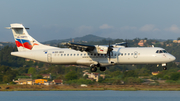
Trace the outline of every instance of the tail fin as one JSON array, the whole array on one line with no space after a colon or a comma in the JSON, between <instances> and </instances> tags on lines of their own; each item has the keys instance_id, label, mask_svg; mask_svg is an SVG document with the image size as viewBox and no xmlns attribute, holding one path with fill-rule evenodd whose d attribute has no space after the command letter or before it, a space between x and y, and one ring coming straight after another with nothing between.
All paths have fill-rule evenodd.
<instances>
[{"instance_id":1,"label":"tail fin","mask_svg":"<svg viewBox=\"0 0 180 101\"><path fill-rule=\"evenodd\" d=\"M26 30L27 29L29 28L25 28L22 24L15 23L17 24L10 24L11 27L7 27L7 29L12 29L12 30L14 37L15 41L18 51L26 51L38 49L49 48L54 48L50 46L43 45L37 41L32 37L30 36ZM40 48L35 48L37 46Z\"/></svg>"}]
</instances>

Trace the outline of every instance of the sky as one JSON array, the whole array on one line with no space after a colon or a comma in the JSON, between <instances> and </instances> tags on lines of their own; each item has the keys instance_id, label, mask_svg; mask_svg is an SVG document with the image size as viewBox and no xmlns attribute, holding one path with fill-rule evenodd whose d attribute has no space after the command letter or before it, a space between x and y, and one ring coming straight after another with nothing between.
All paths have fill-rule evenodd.
<instances>
[{"instance_id":1,"label":"sky","mask_svg":"<svg viewBox=\"0 0 180 101\"><path fill-rule=\"evenodd\" d=\"M70 38L81 37L90 34L96 35L101 37L117 39L117 38L122 39L146 38L151 39L177 39L180 35L180 0L0 0L0 42L8 42L6 41L15 42L11 30L5 29L5 27L9 27L11 23L20 23L29 28L28 32L32 37L41 42L52 40L65 39Z\"/></svg>"}]
</instances>

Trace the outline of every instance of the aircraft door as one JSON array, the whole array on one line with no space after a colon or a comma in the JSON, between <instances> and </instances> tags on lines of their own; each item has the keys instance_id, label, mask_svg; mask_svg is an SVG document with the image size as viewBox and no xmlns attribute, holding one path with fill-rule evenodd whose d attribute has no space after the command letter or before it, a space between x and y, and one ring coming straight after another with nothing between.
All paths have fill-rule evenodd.
<instances>
[{"instance_id":1,"label":"aircraft door","mask_svg":"<svg viewBox=\"0 0 180 101\"><path fill-rule=\"evenodd\" d=\"M53 54L49 53L47 55L47 62L52 62L52 55Z\"/></svg>"},{"instance_id":2,"label":"aircraft door","mask_svg":"<svg viewBox=\"0 0 180 101\"><path fill-rule=\"evenodd\" d=\"M134 58L138 58L138 52L136 50L134 53Z\"/></svg>"}]
</instances>

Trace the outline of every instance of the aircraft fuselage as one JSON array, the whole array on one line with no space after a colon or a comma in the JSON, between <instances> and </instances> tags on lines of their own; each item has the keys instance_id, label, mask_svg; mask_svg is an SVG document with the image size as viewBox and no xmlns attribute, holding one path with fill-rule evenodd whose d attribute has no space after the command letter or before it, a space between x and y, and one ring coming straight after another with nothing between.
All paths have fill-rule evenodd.
<instances>
[{"instance_id":1,"label":"aircraft fuselage","mask_svg":"<svg viewBox=\"0 0 180 101\"><path fill-rule=\"evenodd\" d=\"M175 60L175 57L167 52L157 53L157 51L161 51L165 50L163 48L155 47L132 47L128 48L124 47L120 47L116 48L113 48L113 52L112 50L111 55L110 59L109 56L105 54L96 54L87 52L83 52L69 49L65 48L61 48L46 50L37 50L21 52L13 52L10 54L17 56L31 59L44 62L56 64L70 64L85 65L89 66L92 64L98 64L98 63L102 66L107 66L117 64L117 65L124 64L161 64L170 62Z\"/></svg>"}]
</instances>

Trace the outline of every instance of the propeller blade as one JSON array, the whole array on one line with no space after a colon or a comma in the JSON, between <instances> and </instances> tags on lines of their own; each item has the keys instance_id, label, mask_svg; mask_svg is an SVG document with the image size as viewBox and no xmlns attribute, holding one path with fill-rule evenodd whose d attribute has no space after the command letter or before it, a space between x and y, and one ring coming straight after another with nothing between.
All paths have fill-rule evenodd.
<instances>
[{"instance_id":1,"label":"propeller blade","mask_svg":"<svg viewBox=\"0 0 180 101\"><path fill-rule=\"evenodd\" d=\"M127 38L126 41L125 47L128 47L127 42Z\"/></svg>"},{"instance_id":2,"label":"propeller blade","mask_svg":"<svg viewBox=\"0 0 180 101\"><path fill-rule=\"evenodd\" d=\"M107 53L109 56L109 61L111 58L111 54L109 53L111 53L113 49L111 45L110 47L110 42L109 40L108 52Z\"/></svg>"}]
</instances>

